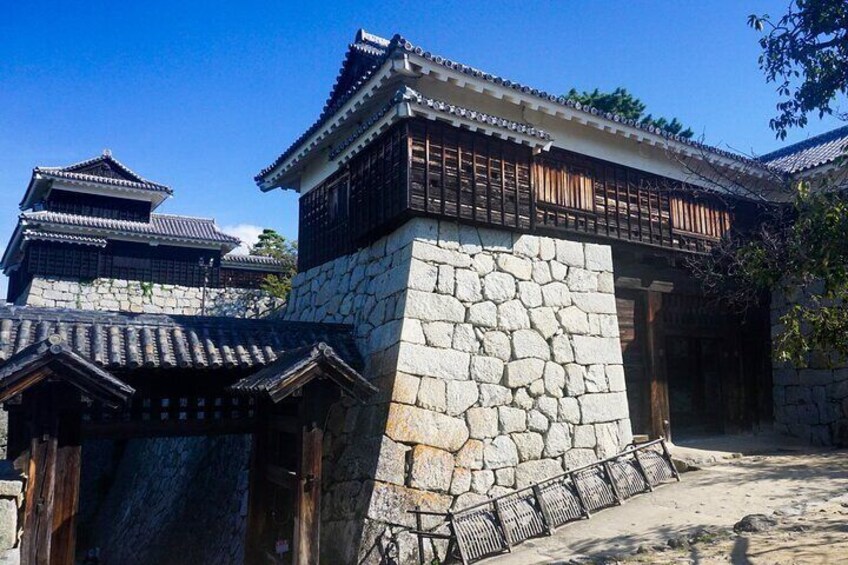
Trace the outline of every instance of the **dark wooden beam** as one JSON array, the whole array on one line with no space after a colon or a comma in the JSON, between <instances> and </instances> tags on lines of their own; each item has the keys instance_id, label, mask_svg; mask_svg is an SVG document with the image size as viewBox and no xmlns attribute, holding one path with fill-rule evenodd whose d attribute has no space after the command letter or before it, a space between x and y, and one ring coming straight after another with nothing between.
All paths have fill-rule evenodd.
<instances>
[{"instance_id":1,"label":"dark wooden beam","mask_svg":"<svg viewBox=\"0 0 848 565\"><path fill-rule=\"evenodd\" d=\"M646 298L646 336L647 368L650 381L650 419L652 440L659 437L671 439L670 422L665 346L665 335L662 317L662 305L663 295L658 292L648 291Z\"/></svg>"},{"instance_id":2,"label":"dark wooden beam","mask_svg":"<svg viewBox=\"0 0 848 565\"><path fill-rule=\"evenodd\" d=\"M258 414L255 427L252 434L248 494L248 510L245 545L245 563L251 565L265 563L266 559L262 550L262 536L268 526L267 521L268 516L269 492L266 472L268 457L268 440L269 430L267 410L267 406L257 406Z\"/></svg>"},{"instance_id":3,"label":"dark wooden beam","mask_svg":"<svg viewBox=\"0 0 848 565\"><path fill-rule=\"evenodd\" d=\"M301 439L301 470L296 497L296 516L295 520L294 561L295 565L318 565L320 553L321 490L323 430L312 424L303 428Z\"/></svg>"},{"instance_id":4,"label":"dark wooden beam","mask_svg":"<svg viewBox=\"0 0 848 565\"><path fill-rule=\"evenodd\" d=\"M51 545L51 565L71 565L75 564L76 536L76 523L79 505L81 461L80 413L70 413L61 418L57 451L53 519L53 537Z\"/></svg>"}]
</instances>

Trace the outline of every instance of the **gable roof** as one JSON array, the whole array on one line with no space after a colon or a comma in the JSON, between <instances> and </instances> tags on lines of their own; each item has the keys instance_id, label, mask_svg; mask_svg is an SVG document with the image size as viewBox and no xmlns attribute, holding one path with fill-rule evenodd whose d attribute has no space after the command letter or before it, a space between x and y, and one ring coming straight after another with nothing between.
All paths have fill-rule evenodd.
<instances>
[{"instance_id":1,"label":"gable roof","mask_svg":"<svg viewBox=\"0 0 848 565\"><path fill-rule=\"evenodd\" d=\"M378 390L339 356L332 347L323 342L289 351L283 354L273 363L229 387L231 392L252 396L266 396L276 403L284 399L315 379L326 378L333 382L349 395L363 403Z\"/></svg>"},{"instance_id":2,"label":"gable roof","mask_svg":"<svg viewBox=\"0 0 848 565\"><path fill-rule=\"evenodd\" d=\"M57 334L52 334L45 339L21 349L0 366L0 402L4 402L45 380L65 382L77 388L94 399L114 408L126 403L135 392L133 388L83 357L71 348L66 339Z\"/></svg>"},{"instance_id":3,"label":"gable roof","mask_svg":"<svg viewBox=\"0 0 848 565\"><path fill-rule=\"evenodd\" d=\"M33 170L31 179L19 206L22 211L32 207L50 191L54 181L62 181L66 184L83 188L83 190L109 194L117 192L127 196L150 201L154 208L174 193L168 186L145 179L119 161L107 149L102 155L66 166L58 167L37 166Z\"/></svg>"},{"instance_id":4,"label":"gable roof","mask_svg":"<svg viewBox=\"0 0 848 565\"><path fill-rule=\"evenodd\" d=\"M785 147L761 156L758 160L790 173L797 173L830 163L848 152L848 126L844 126Z\"/></svg>"},{"instance_id":5,"label":"gable roof","mask_svg":"<svg viewBox=\"0 0 848 565\"><path fill-rule=\"evenodd\" d=\"M354 368L361 368L362 362L355 345L351 327L345 325L274 320L154 314L137 314L12 306L0 306L0 362L6 361L33 344L41 343L54 334L64 339L73 352L99 367L126 371L147 368L165 369L182 368L208 369L223 368L253 369L272 364L288 351L324 342L347 364Z\"/></svg>"},{"instance_id":6,"label":"gable roof","mask_svg":"<svg viewBox=\"0 0 848 565\"><path fill-rule=\"evenodd\" d=\"M472 67L435 54L412 43L399 34L394 35L389 41L359 29L354 43L350 45L335 84L317 120L268 166L261 170L255 177L257 184L265 190L271 189L264 185L265 178L292 156L306 141L320 130L339 110L367 85L388 60L399 54L413 56L475 79L487 82L499 87L510 89L548 104L555 104L593 117L614 127L624 126L643 131L647 135L688 147L734 161L759 170L781 173L784 172L766 162L749 158L740 154L666 132L650 124L645 124L583 105L564 96L552 94Z\"/></svg>"},{"instance_id":7,"label":"gable roof","mask_svg":"<svg viewBox=\"0 0 848 565\"><path fill-rule=\"evenodd\" d=\"M33 170L43 174L52 175L62 178L76 178L133 187L142 189L172 193L172 189L168 186L145 179L112 156L111 152L105 150L102 155L62 167L37 167Z\"/></svg>"}]
</instances>

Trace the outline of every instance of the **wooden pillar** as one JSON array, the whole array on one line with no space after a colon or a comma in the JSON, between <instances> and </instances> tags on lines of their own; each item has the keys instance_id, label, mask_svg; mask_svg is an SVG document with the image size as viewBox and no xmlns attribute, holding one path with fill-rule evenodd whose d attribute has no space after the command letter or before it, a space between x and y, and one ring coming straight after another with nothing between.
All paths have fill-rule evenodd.
<instances>
[{"instance_id":1,"label":"wooden pillar","mask_svg":"<svg viewBox=\"0 0 848 565\"><path fill-rule=\"evenodd\" d=\"M69 414L60 420L59 437L57 451L53 521L53 538L51 546L51 565L73 565L76 548L76 522L79 506L79 493L81 466L81 438L80 430L81 420L78 414Z\"/></svg>"},{"instance_id":2,"label":"wooden pillar","mask_svg":"<svg viewBox=\"0 0 848 565\"><path fill-rule=\"evenodd\" d=\"M29 447L18 459L20 466L26 470L27 478L25 497L21 551L21 564L26 565L73 565L76 539L76 520L78 509L81 450L78 396L58 387L49 387L35 392L27 401Z\"/></svg>"},{"instance_id":3,"label":"wooden pillar","mask_svg":"<svg viewBox=\"0 0 848 565\"><path fill-rule=\"evenodd\" d=\"M321 492L322 461L323 445L323 430L313 423L303 427L301 438L301 451L300 468L296 498L296 507L294 550L294 564L299 565L318 565L320 552Z\"/></svg>"},{"instance_id":4,"label":"wooden pillar","mask_svg":"<svg viewBox=\"0 0 848 565\"><path fill-rule=\"evenodd\" d=\"M648 290L646 298L646 343L648 372L650 380L650 423L652 440L661 436L671 440L670 418L667 375L666 369L665 336L662 317L662 293Z\"/></svg>"}]
</instances>

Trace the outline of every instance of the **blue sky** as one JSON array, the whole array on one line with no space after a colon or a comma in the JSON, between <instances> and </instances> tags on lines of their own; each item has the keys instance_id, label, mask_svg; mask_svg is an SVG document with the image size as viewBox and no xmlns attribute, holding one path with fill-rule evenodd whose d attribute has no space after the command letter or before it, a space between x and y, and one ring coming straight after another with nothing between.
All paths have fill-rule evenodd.
<instances>
[{"instance_id":1,"label":"blue sky","mask_svg":"<svg viewBox=\"0 0 848 565\"><path fill-rule=\"evenodd\" d=\"M676 116L711 143L746 152L763 153L780 146L767 126L777 98L757 67L758 35L745 25L750 12L782 14L788 1L645 2L364 2L166 2L44 2L4 2L0 26L0 235L5 243L14 224L19 201L34 165L64 165L99 154L104 148L145 177L171 185L176 193L161 211L216 217L220 226L271 226L289 237L296 237L297 206L294 193L260 193L251 178L314 121L336 76L346 48L359 27L388 38L396 32L436 53L551 92L624 86L642 98L655 115ZM789 141L797 141L839 125L833 118L791 133Z\"/></svg>"}]
</instances>

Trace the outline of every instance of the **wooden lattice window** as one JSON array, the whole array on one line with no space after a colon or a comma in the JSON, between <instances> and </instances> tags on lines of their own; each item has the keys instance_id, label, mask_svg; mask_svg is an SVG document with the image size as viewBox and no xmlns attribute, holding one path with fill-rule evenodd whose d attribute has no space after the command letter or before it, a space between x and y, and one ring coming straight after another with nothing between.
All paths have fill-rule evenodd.
<instances>
[{"instance_id":1,"label":"wooden lattice window","mask_svg":"<svg viewBox=\"0 0 848 565\"><path fill-rule=\"evenodd\" d=\"M329 219L330 222L338 222L346 220L348 216L348 182L349 176L345 174L331 183L327 188L328 209Z\"/></svg>"},{"instance_id":2,"label":"wooden lattice window","mask_svg":"<svg viewBox=\"0 0 848 565\"><path fill-rule=\"evenodd\" d=\"M545 160L541 162L537 168L536 189L537 198L541 202L581 211L594 212L595 208L594 182L591 173L588 169L567 164L562 162Z\"/></svg>"},{"instance_id":3,"label":"wooden lattice window","mask_svg":"<svg viewBox=\"0 0 848 565\"><path fill-rule=\"evenodd\" d=\"M719 239L731 228L731 219L729 211L718 208L715 204L702 200L698 200L684 196L674 195L670 197L671 222L673 230L680 233L713 239Z\"/></svg>"}]
</instances>

